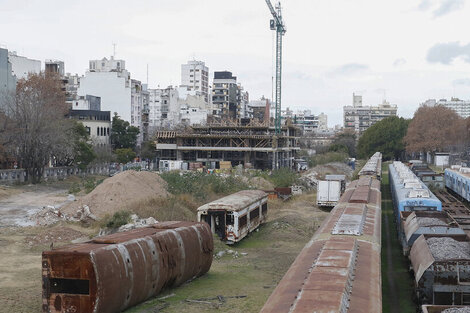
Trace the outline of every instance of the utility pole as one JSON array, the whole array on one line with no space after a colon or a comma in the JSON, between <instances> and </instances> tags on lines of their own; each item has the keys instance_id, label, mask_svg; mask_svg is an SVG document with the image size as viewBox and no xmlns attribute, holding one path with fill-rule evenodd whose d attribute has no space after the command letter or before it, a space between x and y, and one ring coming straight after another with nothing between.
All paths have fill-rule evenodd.
<instances>
[{"instance_id":1,"label":"utility pole","mask_svg":"<svg viewBox=\"0 0 470 313\"><path fill-rule=\"evenodd\" d=\"M281 134L281 88L282 66L282 36L286 33L286 28L282 18L281 5L279 1L276 7L276 11L273 7L270 0L265 0L272 15L274 19L270 19L270 29L276 31L276 69L275 98L275 130L276 134Z\"/></svg>"}]
</instances>

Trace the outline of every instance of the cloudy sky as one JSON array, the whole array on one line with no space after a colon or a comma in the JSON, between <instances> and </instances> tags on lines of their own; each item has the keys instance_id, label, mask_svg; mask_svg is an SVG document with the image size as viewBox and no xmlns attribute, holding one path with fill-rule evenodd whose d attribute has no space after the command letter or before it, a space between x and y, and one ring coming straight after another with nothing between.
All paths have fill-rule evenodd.
<instances>
[{"instance_id":1,"label":"cloudy sky","mask_svg":"<svg viewBox=\"0 0 470 313\"><path fill-rule=\"evenodd\" d=\"M316 113L328 113L330 126L342 122L342 106L352 103L352 92L362 94L364 104L378 104L385 98L399 107L399 115L410 118L419 104L429 98L470 98L470 7L467 0L282 0L283 12L287 30L284 40L283 89L283 106L295 109L310 109ZM43 61L51 58L65 61L67 72L85 74L89 59L100 59L113 53L113 43L117 44L116 57L124 59L133 78L146 81L146 68L149 64L149 87L180 84L180 65L193 58L204 60L211 70L231 70L254 99L271 94L273 35L269 28L270 14L264 0L140 0L126 1L0 0L0 45L25 56Z\"/></svg>"}]
</instances>

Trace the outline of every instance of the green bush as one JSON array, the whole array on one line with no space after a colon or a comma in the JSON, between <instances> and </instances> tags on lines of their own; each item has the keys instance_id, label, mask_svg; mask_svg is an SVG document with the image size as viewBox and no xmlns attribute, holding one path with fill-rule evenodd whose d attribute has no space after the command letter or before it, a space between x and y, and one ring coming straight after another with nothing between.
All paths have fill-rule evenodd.
<instances>
[{"instance_id":1,"label":"green bush","mask_svg":"<svg viewBox=\"0 0 470 313\"><path fill-rule=\"evenodd\" d=\"M130 220L131 212L122 210L117 212L111 217L109 219L105 220L105 226L109 228L117 228L130 222Z\"/></svg>"},{"instance_id":2,"label":"green bush","mask_svg":"<svg viewBox=\"0 0 470 313\"><path fill-rule=\"evenodd\" d=\"M208 196L212 194L227 194L237 192L237 191L250 188L249 186L240 179L236 177L230 176L225 177L217 175L197 172L186 172L182 173L174 171L175 172L166 172L159 175L168 183L168 191L174 195L185 194L193 195L197 200L204 200L208 199Z\"/></svg>"},{"instance_id":3,"label":"green bush","mask_svg":"<svg viewBox=\"0 0 470 313\"><path fill-rule=\"evenodd\" d=\"M314 166L335 162L345 162L348 158L348 154L344 152L326 152L328 153L320 154L316 155L310 158L308 158L309 167L316 167Z\"/></svg>"},{"instance_id":4,"label":"green bush","mask_svg":"<svg viewBox=\"0 0 470 313\"><path fill-rule=\"evenodd\" d=\"M68 191L69 194L76 194L80 192L81 190L80 185L77 183L73 183L70 187Z\"/></svg>"},{"instance_id":5,"label":"green bush","mask_svg":"<svg viewBox=\"0 0 470 313\"><path fill-rule=\"evenodd\" d=\"M274 187L289 187L296 184L298 178L298 174L291 170L287 168L282 168L272 171L271 175L269 175L267 179L271 181L274 185Z\"/></svg>"}]
</instances>

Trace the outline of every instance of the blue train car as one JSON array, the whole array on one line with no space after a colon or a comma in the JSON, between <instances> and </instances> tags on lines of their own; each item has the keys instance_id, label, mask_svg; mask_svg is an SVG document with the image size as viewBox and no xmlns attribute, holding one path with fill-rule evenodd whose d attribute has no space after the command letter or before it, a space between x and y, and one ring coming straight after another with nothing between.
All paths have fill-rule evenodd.
<instances>
[{"instance_id":1,"label":"blue train car","mask_svg":"<svg viewBox=\"0 0 470 313\"><path fill-rule=\"evenodd\" d=\"M452 166L452 169L445 169L445 186L461 197L467 201L470 201L470 168L466 168L458 166Z\"/></svg>"},{"instance_id":2,"label":"blue train car","mask_svg":"<svg viewBox=\"0 0 470 313\"><path fill-rule=\"evenodd\" d=\"M397 225L400 225L400 212L405 211L442 211L442 203L428 188L407 166L400 162L394 162L389 165L389 179L394 206Z\"/></svg>"}]
</instances>

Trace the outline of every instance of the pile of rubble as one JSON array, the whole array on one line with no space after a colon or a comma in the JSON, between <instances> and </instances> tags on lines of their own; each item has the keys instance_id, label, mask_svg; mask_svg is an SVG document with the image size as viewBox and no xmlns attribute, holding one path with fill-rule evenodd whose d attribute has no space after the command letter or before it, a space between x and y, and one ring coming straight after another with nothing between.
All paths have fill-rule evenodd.
<instances>
[{"instance_id":1,"label":"pile of rubble","mask_svg":"<svg viewBox=\"0 0 470 313\"><path fill-rule=\"evenodd\" d=\"M418 222L419 226L423 227L434 226L447 226L447 223L438 218L424 217L418 217Z\"/></svg>"},{"instance_id":2,"label":"pile of rubble","mask_svg":"<svg viewBox=\"0 0 470 313\"><path fill-rule=\"evenodd\" d=\"M463 307L459 308L449 308L442 311L442 313L470 313L470 307Z\"/></svg>"},{"instance_id":3,"label":"pile of rubble","mask_svg":"<svg viewBox=\"0 0 470 313\"><path fill-rule=\"evenodd\" d=\"M318 178L317 180L318 173L314 171L310 171L310 172L303 174L300 178L300 180L304 185L305 186L311 189L317 188L316 187L318 183Z\"/></svg>"},{"instance_id":4,"label":"pile of rubble","mask_svg":"<svg viewBox=\"0 0 470 313\"><path fill-rule=\"evenodd\" d=\"M439 261L453 259L470 259L470 243L466 242L460 242L453 239L449 237L433 237L426 240L432 254L436 261Z\"/></svg>"},{"instance_id":5,"label":"pile of rubble","mask_svg":"<svg viewBox=\"0 0 470 313\"><path fill-rule=\"evenodd\" d=\"M108 228L100 229L98 236L102 236L117 232L121 232L128 231L134 229L146 227L155 224L159 223L158 222L155 218L151 217L147 218L139 218L139 216L133 213L130 217L131 221L128 223L119 227L117 230Z\"/></svg>"},{"instance_id":6,"label":"pile of rubble","mask_svg":"<svg viewBox=\"0 0 470 313\"><path fill-rule=\"evenodd\" d=\"M61 221L82 222L87 222L96 221L97 217L90 211L89 207L85 205L79 208L73 215L64 213L58 208L48 205L50 206L44 206L42 210L33 215L31 218L37 226L46 226L54 224Z\"/></svg>"},{"instance_id":7,"label":"pile of rubble","mask_svg":"<svg viewBox=\"0 0 470 313\"><path fill-rule=\"evenodd\" d=\"M158 223L158 222L155 218L151 217L144 219L139 218L139 216L135 214L132 214L130 218L131 218L131 222L120 227L119 226L118 232L128 231L128 230L145 227L151 225Z\"/></svg>"}]
</instances>

